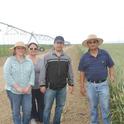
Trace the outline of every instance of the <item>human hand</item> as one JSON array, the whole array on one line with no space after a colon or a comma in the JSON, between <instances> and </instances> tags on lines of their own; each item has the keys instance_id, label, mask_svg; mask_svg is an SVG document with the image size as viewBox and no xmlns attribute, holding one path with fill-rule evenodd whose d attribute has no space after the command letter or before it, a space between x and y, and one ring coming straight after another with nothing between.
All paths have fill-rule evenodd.
<instances>
[{"instance_id":1,"label":"human hand","mask_svg":"<svg viewBox=\"0 0 124 124\"><path fill-rule=\"evenodd\" d=\"M14 84L13 85L13 86L15 89L17 91L21 93L22 93L22 88L16 83Z\"/></svg>"},{"instance_id":2,"label":"human hand","mask_svg":"<svg viewBox=\"0 0 124 124\"><path fill-rule=\"evenodd\" d=\"M28 94L30 92L31 88L31 86L26 86L28 87L22 88L22 93Z\"/></svg>"},{"instance_id":3,"label":"human hand","mask_svg":"<svg viewBox=\"0 0 124 124\"><path fill-rule=\"evenodd\" d=\"M111 82L114 82L114 76L111 76L110 79Z\"/></svg>"},{"instance_id":4,"label":"human hand","mask_svg":"<svg viewBox=\"0 0 124 124\"><path fill-rule=\"evenodd\" d=\"M23 92L23 89L21 87L17 87L16 90L21 93Z\"/></svg>"},{"instance_id":5,"label":"human hand","mask_svg":"<svg viewBox=\"0 0 124 124\"><path fill-rule=\"evenodd\" d=\"M70 94L73 94L74 88L74 86L69 86L68 84L68 87Z\"/></svg>"},{"instance_id":6,"label":"human hand","mask_svg":"<svg viewBox=\"0 0 124 124\"><path fill-rule=\"evenodd\" d=\"M80 93L84 96L86 96L86 88L82 86L80 88Z\"/></svg>"},{"instance_id":7,"label":"human hand","mask_svg":"<svg viewBox=\"0 0 124 124\"><path fill-rule=\"evenodd\" d=\"M43 86L41 87L40 88L40 92L44 94L46 92L46 88L47 87Z\"/></svg>"}]
</instances>

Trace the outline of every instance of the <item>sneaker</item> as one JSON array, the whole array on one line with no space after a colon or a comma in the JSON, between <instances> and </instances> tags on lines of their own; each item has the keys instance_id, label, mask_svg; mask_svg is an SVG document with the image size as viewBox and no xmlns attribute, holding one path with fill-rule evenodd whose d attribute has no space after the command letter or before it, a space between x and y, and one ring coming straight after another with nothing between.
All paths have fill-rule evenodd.
<instances>
[{"instance_id":1,"label":"sneaker","mask_svg":"<svg viewBox=\"0 0 124 124\"><path fill-rule=\"evenodd\" d=\"M35 120L36 119L31 119L31 123L29 124L37 124Z\"/></svg>"}]
</instances>

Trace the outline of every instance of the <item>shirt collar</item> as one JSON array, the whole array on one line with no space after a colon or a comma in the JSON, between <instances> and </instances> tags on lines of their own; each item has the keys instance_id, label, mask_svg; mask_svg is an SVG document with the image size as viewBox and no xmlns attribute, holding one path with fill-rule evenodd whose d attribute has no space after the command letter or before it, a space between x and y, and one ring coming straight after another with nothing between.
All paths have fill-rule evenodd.
<instances>
[{"instance_id":1,"label":"shirt collar","mask_svg":"<svg viewBox=\"0 0 124 124\"><path fill-rule=\"evenodd\" d=\"M26 61L27 61L26 57L25 56L21 63L25 62ZM19 62L16 57L17 56L13 56L13 59Z\"/></svg>"},{"instance_id":2,"label":"shirt collar","mask_svg":"<svg viewBox=\"0 0 124 124\"><path fill-rule=\"evenodd\" d=\"M98 48L98 55L97 56L101 54L102 52L102 50ZM90 51L89 49L87 53L90 57L91 56Z\"/></svg>"},{"instance_id":3,"label":"shirt collar","mask_svg":"<svg viewBox=\"0 0 124 124\"><path fill-rule=\"evenodd\" d=\"M56 55L57 56L56 52L54 51L56 50L52 50L52 55ZM61 54L61 56L64 56L64 51L62 51Z\"/></svg>"}]
</instances>

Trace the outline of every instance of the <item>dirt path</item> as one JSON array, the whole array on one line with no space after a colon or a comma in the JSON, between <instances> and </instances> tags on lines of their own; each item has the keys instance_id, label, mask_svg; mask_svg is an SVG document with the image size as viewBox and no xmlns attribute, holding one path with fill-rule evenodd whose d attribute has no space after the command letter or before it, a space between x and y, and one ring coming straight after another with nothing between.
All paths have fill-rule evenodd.
<instances>
[{"instance_id":1,"label":"dirt path","mask_svg":"<svg viewBox=\"0 0 124 124\"><path fill-rule=\"evenodd\" d=\"M76 78L75 90L74 91L73 95L72 95L68 93L68 96L65 110L63 114L62 124L89 124L89 117L88 102L86 97L84 97L80 94L79 83L79 77L78 66L80 57L80 53L78 46L73 46L66 50L66 51L70 57L71 57L73 66L74 74Z\"/></svg>"},{"instance_id":2,"label":"dirt path","mask_svg":"<svg viewBox=\"0 0 124 124\"><path fill-rule=\"evenodd\" d=\"M5 60L6 59L1 58L3 59L0 59L0 91L2 91L4 87L5 83L4 79L3 78L3 64Z\"/></svg>"},{"instance_id":3,"label":"dirt path","mask_svg":"<svg viewBox=\"0 0 124 124\"><path fill-rule=\"evenodd\" d=\"M78 80L79 82L79 74L78 69L77 71L80 55L78 46L73 46L65 49L68 54L72 59L73 68L74 70L74 74L76 78L75 90L74 91L73 95L68 94L67 98L67 102L63 113L62 120L62 124L89 124L89 114L87 98L82 96L80 93L79 85ZM2 99L2 102L0 102L1 103L0 106L3 106L2 108L0 107L0 124L11 124L10 109L9 103L7 98L5 92L0 92L0 99ZM4 82L2 80L3 75L2 74L2 67L0 67L0 82ZM8 114L3 115L2 113L5 111ZM5 83L0 83L0 86L3 87L3 84ZM8 118L8 122L7 120Z\"/></svg>"}]
</instances>

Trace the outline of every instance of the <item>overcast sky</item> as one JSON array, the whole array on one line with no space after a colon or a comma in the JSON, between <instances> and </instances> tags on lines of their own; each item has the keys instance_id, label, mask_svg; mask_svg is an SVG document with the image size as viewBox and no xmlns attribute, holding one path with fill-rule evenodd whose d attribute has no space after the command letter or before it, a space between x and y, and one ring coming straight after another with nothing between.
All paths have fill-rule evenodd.
<instances>
[{"instance_id":1,"label":"overcast sky","mask_svg":"<svg viewBox=\"0 0 124 124\"><path fill-rule=\"evenodd\" d=\"M0 22L4 22L17 27L21 28L30 32L38 33L52 36L53 37L60 35L64 36L65 40L70 41L73 43L80 43L90 34L96 34L100 37L102 37L105 41L106 42L124 41L124 4L123 0L0 0Z\"/></svg>"}]
</instances>

